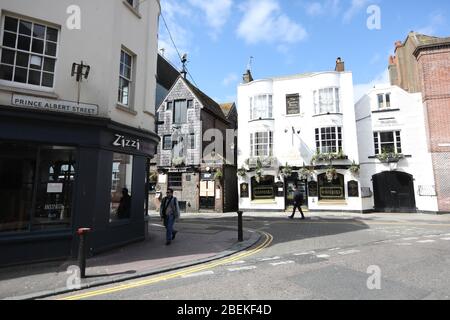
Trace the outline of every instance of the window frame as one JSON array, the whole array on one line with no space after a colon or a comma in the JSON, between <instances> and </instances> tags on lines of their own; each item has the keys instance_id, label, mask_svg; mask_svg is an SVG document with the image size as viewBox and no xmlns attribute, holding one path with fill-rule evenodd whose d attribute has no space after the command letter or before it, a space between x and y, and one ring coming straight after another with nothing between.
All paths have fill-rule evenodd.
<instances>
[{"instance_id":1,"label":"window frame","mask_svg":"<svg viewBox=\"0 0 450 320\"><path fill-rule=\"evenodd\" d=\"M135 77L135 73L136 55L129 50L122 46L120 52L119 75L119 82L118 89L119 91L118 104L132 110L134 109L133 104L134 106L134 99ZM123 102L123 88L121 88L121 79L129 82L128 102L126 103ZM129 80L125 75L122 75L122 64L125 67L129 67L130 71L130 76ZM124 53L130 57L131 65L127 66L122 60L122 54Z\"/></svg>"},{"instance_id":2,"label":"window frame","mask_svg":"<svg viewBox=\"0 0 450 320\"><path fill-rule=\"evenodd\" d=\"M260 94L250 97L250 121L262 120L267 119L273 119L273 94L266 93L268 94ZM265 104L262 108L261 105L256 106L255 103L255 98L265 97ZM263 112L263 108L264 106L264 110Z\"/></svg>"},{"instance_id":3,"label":"window frame","mask_svg":"<svg viewBox=\"0 0 450 320\"><path fill-rule=\"evenodd\" d=\"M338 153L343 151L343 126L334 126L332 127L325 127L315 128L315 132L316 152L323 154ZM331 138L327 138L330 134ZM335 135L335 138L332 136Z\"/></svg>"},{"instance_id":4,"label":"window frame","mask_svg":"<svg viewBox=\"0 0 450 320\"><path fill-rule=\"evenodd\" d=\"M0 62L2 64L13 68L12 80L0 79L0 85L4 85L10 87L14 87L45 92L54 92L57 79L57 74L59 58L61 33L60 27L50 22L27 18L22 17L8 12L1 15L0 36L0 57L3 58L3 50L14 51L14 64ZM16 38L14 47L8 47L3 45L5 33L15 34ZM6 18L9 18L17 20L17 28L15 33L5 29L5 24ZM14 77L17 70L17 68L26 69L26 83L15 81ZM30 71L39 71L40 75L40 84L38 85L28 83L29 79ZM20 36L29 38L30 41L29 50L18 49L19 39ZM28 55L27 67L17 66L17 53L20 53ZM32 30L30 35L20 33L20 22L31 23ZM35 39L43 42L43 49L42 53L33 52L33 40ZM45 32L43 38L36 37L34 34L34 26L37 25L45 27ZM31 68L31 61L33 56L37 56L42 59L40 69ZM42 86L44 74L49 74L53 76L52 86ZM55 55L53 56L46 54L47 46L48 42L56 46ZM46 71L44 68L46 59L54 61L53 71ZM48 30L51 29L56 31L56 42L48 38Z\"/></svg>"},{"instance_id":5,"label":"window frame","mask_svg":"<svg viewBox=\"0 0 450 320\"><path fill-rule=\"evenodd\" d=\"M168 188L170 188L176 190L182 190L183 186L183 175L182 173L170 172L169 174L168 172L167 183ZM173 185L174 182L173 179L171 181L171 177L173 178L174 176L178 176L180 177L179 182L177 178L176 185Z\"/></svg>"},{"instance_id":6,"label":"window frame","mask_svg":"<svg viewBox=\"0 0 450 320\"><path fill-rule=\"evenodd\" d=\"M314 111L315 115L338 114L342 114L341 101L341 92L340 87L333 86L335 87L327 87L319 89L313 91L313 95ZM332 97L332 104L330 103L325 104L322 97L321 93L325 94L325 91L332 91L328 93L328 97ZM325 107L329 108L331 106L333 107L330 109L325 109Z\"/></svg>"},{"instance_id":7,"label":"window frame","mask_svg":"<svg viewBox=\"0 0 450 320\"><path fill-rule=\"evenodd\" d=\"M254 132L250 134L250 151L251 157L255 158L262 157L273 157L273 148L274 144L273 139L273 131L257 131L259 132ZM257 137L260 135L267 135L267 137ZM261 139L266 139L267 141L261 142ZM259 143L258 141L259 138Z\"/></svg>"},{"instance_id":8,"label":"window frame","mask_svg":"<svg viewBox=\"0 0 450 320\"><path fill-rule=\"evenodd\" d=\"M403 152L402 147L401 130L392 130L390 131L376 131L373 133L374 139L374 147L375 155L381 155L383 152L383 145L392 144L394 144L394 153L397 154L402 154ZM382 142L381 138L383 133L392 133L393 135L393 141L386 142Z\"/></svg>"},{"instance_id":9,"label":"window frame","mask_svg":"<svg viewBox=\"0 0 450 320\"><path fill-rule=\"evenodd\" d=\"M187 113L188 107L187 109L188 104L188 100L186 99L178 99L173 101L173 106L172 123L178 125L186 124L187 122ZM184 115L184 118L181 118L181 122L177 122L176 120L177 116L177 103L184 103L184 106L185 108L182 109L185 111L180 115Z\"/></svg>"},{"instance_id":10,"label":"window frame","mask_svg":"<svg viewBox=\"0 0 450 320\"><path fill-rule=\"evenodd\" d=\"M168 151L168 150L172 150L173 146L172 136L170 135L164 135L163 137L162 146L163 148L161 149ZM170 147L168 149L166 143L169 143ZM165 139L170 139L170 144L169 142Z\"/></svg>"}]
</instances>

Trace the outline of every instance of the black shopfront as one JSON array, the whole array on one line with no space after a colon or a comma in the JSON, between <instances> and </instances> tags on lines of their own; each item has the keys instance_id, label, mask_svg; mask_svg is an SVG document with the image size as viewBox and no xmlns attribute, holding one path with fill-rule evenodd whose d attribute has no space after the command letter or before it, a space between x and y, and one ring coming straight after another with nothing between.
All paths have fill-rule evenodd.
<instances>
[{"instance_id":1,"label":"black shopfront","mask_svg":"<svg viewBox=\"0 0 450 320\"><path fill-rule=\"evenodd\" d=\"M89 239L90 254L94 254L133 242L144 240L146 236L146 224L149 158L153 157L158 138L155 134L122 125L103 118L61 114L53 112L24 111L0 106L0 253L0 266L42 261L74 258L77 254L78 239L76 235L78 228L86 227L92 229Z\"/></svg>"}]
</instances>

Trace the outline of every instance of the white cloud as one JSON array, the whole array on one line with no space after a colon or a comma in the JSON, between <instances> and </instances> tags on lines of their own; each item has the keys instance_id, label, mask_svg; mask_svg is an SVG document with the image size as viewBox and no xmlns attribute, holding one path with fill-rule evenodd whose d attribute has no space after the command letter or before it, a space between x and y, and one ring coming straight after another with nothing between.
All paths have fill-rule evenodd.
<instances>
[{"instance_id":1,"label":"white cloud","mask_svg":"<svg viewBox=\"0 0 450 320\"><path fill-rule=\"evenodd\" d=\"M389 84L390 82L389 76L389 72L387 69L381 73L374 78L374 79L367 83L354 85L354 102L356 103L371 89L375 86L378 85L385 84Z\"/></svg>"},{"instance_id":2,"label":"white cloud","mask_svg":"<svg viewBox=\"0 0 450 320\"><path fill-rule=\"evenodd\" d=\"M238 27L237 35L249 44L265 43L282 45L298 43L307 37L307 31L298 23L292 20L284 13L283 13L277 0L248 0L241 6L241 10L244 11L244 15Z\"/></svg>"},{"instance_id":3,"label":"white cloud","mask_svg":"<svg viewBox=\"0 0 450 320\"><path fill-rule=\"evenodd\" d=\"M211 30L210 34L213 38L217 38L218 34L226 23L230 15L233 3L233 0L207 0L209 1L201 0L189 0L189 3L194 7L198 8L203 11L206 16L206 21Z\"/></svg>"},{"instance_id":4,"label":"white cloud","mask_svg":"<svg viewBox=\"0 0 450 320\"><path fill-rule=\"evenodd\" d=\"M421 28L416 32L427 35L434 36L437 34L439 28L446 24L446 19L442 13L435 13L429 16L429 24L426 26Z\"/></svg>"},{"instance_id":5,"label":"white cloud","mask_svg":"<svg viewBox=\"0 0 450 320\"><path fill-rule=\"evenodd\" d=\"M222 83L224 86L228 86L234 83L238 82L239 78L237 74L235 73L230 73L223 79Z\"/></svg>"},{"instance_id":6,"label":"white cloud","mask_svg":"<svg viewBox=\"0 0 450 320\"><path fill-rule=\"evenodd\" d=\"M310 16L314 16L312 17L319 16L328 15L335 16L339 13L340 9L340 0L328 0L326 1L318 2L318 1L306 3L305 6L306 13Z\"/></svg>"},{"instance_id":7,"label":"white cloud","mask_svg":"<svg viewBox=\"0 0 450 320\"><path fill-rule=\"evenodd\" d=\"M364 9L369 5L370 0L352 0L351 6L346 11L343 16L343 22L346 23L350 23L354 16Z\"/></svg>"}]
</instances>

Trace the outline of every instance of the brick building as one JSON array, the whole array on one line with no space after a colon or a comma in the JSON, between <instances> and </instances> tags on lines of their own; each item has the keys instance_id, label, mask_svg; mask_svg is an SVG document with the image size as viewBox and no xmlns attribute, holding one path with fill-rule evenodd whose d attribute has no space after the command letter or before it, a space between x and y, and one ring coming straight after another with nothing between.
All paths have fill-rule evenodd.
<instances>
[{"instance_id":1,"label":"brick building","mask_svg":"<svg viewBox=\"0 0 450 320\"><path fill-rule=\"evenodd\" d=\"M397 85L411 93L422 92L427 128L428 147L432 154L433 163L439 207L439 212L450 212L450 110L450 37L444 38L433 37L411 32L403 43L396 42L396 55L390 58L389 72L392 85Z\"/></svg>"}]
</instances>

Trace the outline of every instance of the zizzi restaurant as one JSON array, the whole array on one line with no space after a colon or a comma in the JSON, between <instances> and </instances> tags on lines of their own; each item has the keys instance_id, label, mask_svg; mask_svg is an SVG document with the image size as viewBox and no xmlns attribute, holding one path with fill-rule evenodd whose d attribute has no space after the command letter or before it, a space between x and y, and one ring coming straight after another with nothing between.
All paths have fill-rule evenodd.
<instances>
[{"instance_id":1,"label":"zizzi restaurant","mask_svg":"<svg viewBox=\"0 0 450 320\"><path fill-rule=\"evenodd\" d=\"M0 106L0 266L60 259L76 258L79 240L77 234L78 228L92 228L88 238L89 253L94 254L136 241L144 240L147 232L148 178L149 159L154 156L155 147L159 140L155 134L126 126L107 119L75 112L47 111L18 108L11 106ZM90 105L78 110L87 110L95 115L98 111L96 106ZM64 102L70 107L71 102Z\"/></svg>"}]
</instances>

